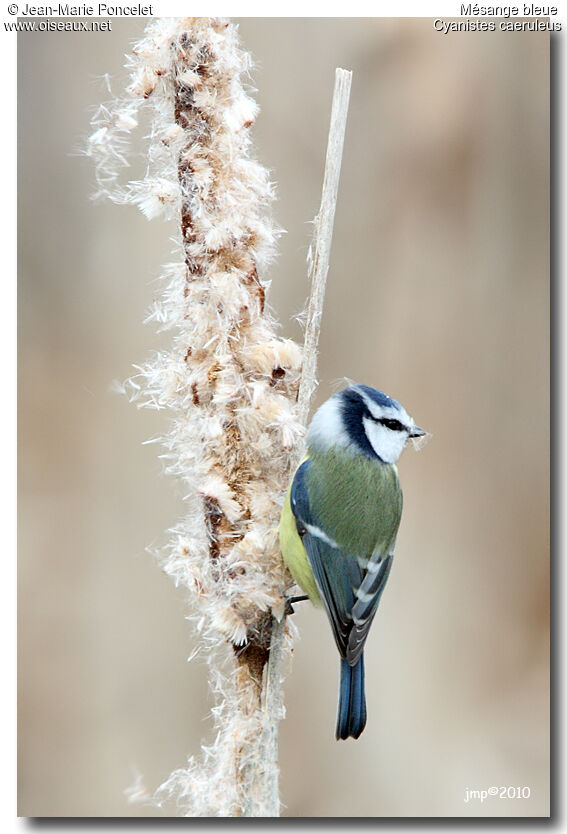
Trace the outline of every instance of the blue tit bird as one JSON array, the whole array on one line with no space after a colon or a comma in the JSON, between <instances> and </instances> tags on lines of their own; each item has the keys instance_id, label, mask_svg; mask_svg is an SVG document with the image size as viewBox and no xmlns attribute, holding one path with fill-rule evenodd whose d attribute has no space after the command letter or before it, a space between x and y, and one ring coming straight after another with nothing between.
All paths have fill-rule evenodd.
<instances>
[{"instance_id":1,"label":"blue tit bird","mask_svg":"<svg viewBox=\"0 0 567 834\"><path fill-rule=\"evenodd\" d=\"M358 738L366 725L363 648L391 568L402 508L402 495L396 463L408 440L425 434L397 401L376 389L365 385L353 384L328 399L314 414L307 433L307 456L297 469L284 501L279 530L282 555L295 581L315 605L324 605L341 659L336 739Z\"/></svg>"}]
</instances>

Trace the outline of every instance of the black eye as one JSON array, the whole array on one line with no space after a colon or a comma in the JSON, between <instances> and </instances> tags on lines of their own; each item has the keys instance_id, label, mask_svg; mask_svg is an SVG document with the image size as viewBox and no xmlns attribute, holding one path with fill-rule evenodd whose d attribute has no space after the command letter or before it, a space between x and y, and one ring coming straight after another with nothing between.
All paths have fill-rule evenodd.
<instances>
[{"instance_id":1,"label":"black eye","mask_svg":"<svg viewBox=\"0 0 567 834\"><path fill-rule=\"evenodd\" d=\"M402 423L395 419L382 418L378 420L378 422L391 430L396 431L404 431L405 427Z\"/></svg>"}]
</instances>

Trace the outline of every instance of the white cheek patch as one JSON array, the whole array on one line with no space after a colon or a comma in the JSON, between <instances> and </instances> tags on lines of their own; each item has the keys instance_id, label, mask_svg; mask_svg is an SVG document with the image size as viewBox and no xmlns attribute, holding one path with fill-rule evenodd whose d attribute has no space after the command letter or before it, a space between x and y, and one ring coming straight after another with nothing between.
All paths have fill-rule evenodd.
<instances>
[{"instance_id":1,"label":"white cheek patch","mask_svg":"<svg viewBox=\"0 0 567 834\"><path fill-rule=\"evenodd\" d=\"M403 451L407 438L407 434L402 431L393 431L367 417L363 417L363 422L364 430L371 445L377 455L384 461L391 464L395 463Z\"/></svg>"},{"instance_id":2,"label":"white cheek patch","mask_svg":"<svg viewBox=\"0 0 567 834\"><path fill-rule=\"evenodd\" d=\"M335 395L325 402L317 411L311 421L307 436L307 444L309 448L317 448L324 451L332 446L347 448L352 445L343 423L340 400Z\"/></svg>"}]
</instances>

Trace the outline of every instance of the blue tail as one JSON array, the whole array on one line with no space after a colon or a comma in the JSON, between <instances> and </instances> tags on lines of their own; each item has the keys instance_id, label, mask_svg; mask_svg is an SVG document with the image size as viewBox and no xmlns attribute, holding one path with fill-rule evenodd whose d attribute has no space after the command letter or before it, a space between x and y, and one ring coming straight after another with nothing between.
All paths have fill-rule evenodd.
<instances>
[{"instance_id":1,"label":"blue tail","mask_svg":"<svg viewBox=\"0 0 567 834\"><path fill-rule=\"evenodd\" d=\"M364 667L363 654L354 666L350 666L346 658L341 658L341 669L338 712L336 732L336 739L346 739L350 736L358 738L366 726L366 707L364 685Z\"/></svg>"}]
</instances>

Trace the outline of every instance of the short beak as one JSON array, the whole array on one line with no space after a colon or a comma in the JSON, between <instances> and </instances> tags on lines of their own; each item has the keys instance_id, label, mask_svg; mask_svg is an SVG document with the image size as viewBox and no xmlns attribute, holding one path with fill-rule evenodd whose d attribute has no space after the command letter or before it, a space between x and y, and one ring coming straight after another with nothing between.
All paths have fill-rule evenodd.
<instances>
[{"instance_id":1,"label":"short beak","mask_svg":"<svg viewBox=\"0 0 567 834\"><path fill-rule=\"evenodd\" d=\"M423 436L427 434L426 430L423 429L417 426L414 426L410 432L409 437L411 438L415 438Z\"/></svg>"}]
</instances>

